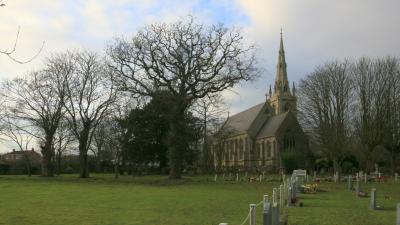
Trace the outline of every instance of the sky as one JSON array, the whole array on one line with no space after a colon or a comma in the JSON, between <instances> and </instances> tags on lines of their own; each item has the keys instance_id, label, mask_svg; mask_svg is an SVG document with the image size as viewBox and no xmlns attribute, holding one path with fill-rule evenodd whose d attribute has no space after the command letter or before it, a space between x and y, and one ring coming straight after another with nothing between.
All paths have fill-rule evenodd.
<instances>
[{"instance_id":1,"label":"sky","mask_svg":"<svg viewBox=\"0 0 400 225\"><path fill-rule=\"evenodd\" d=\"M0 54L0 80L11 79L17 76L22 76L40 67L44 59L53 53L73 49L89 49L104 53L105 46L116 37L130 37L140 28L147 24L159 22L172 22L191 14L200 22L207 24L223 23L227 25L241 28L246 41L257 46L258 61L263 71L259 80L235 87L232 91L224 93L225 99L230 106L231 115L264 101L268 86L274 82L279 45L280 29L282 28L285 48L289 82L297 83L318 65L330 60L363 57L400 56L400 24L400 0L237 0L71 0L67 1L57 0L43 0L39 1L23 0L1 0L6 5L0 8L0 50L11 49L19 26L20 32L15 57L21 60L27 59L36 54L44 41L44 47L37 58L26 64L18 64ZM5 150L0 146L0 152Z\"/></svg>"}]
</instances>

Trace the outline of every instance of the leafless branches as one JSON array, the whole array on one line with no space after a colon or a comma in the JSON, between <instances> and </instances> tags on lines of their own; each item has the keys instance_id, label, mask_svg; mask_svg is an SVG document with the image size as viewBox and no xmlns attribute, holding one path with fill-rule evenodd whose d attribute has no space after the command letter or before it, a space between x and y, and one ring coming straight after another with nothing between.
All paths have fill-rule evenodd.
<instances>
[{"instance_id":1,"label":"leafless branches","mask_svg":"<svg viewBox=\"0 0 400 225\"><path fill-rule=\"evenodd\" d=\"M254 47L243 44L243 38L238 31L219 25L207 27L197 24L191 17L187 20L169 24L156 24L150 25L139 31L131 40L117 39L114 44L109 47L108 54L110 61L110 67L116 75L117 84L122 90L130 92L135 95L148 96L153 97L160 89L169 91L173 99L171 107L170 136L169 146L171 170L170 178L179 178L181 173L182 153L185 145L180 146L176 145L180 130L184 124L184 114L192 103L196 100L227 89L240 82L256 79L257 71L255 66Z\"/></svg>"}]
</instances>

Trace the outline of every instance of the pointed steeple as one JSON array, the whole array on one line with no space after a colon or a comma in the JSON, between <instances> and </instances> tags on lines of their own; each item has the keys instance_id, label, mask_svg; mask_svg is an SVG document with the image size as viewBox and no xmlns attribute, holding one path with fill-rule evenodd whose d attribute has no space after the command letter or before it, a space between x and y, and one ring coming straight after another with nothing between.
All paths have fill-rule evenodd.
<instances>
[{"instance_id":1,"label":"pointed steeple","mask_svg":"<svg viewBox=\"0 0 400 225\"><path fill-rule=\"evenodd\" d=\"M296 92L295 87L295 83L293 81L292 91L292 95L295 96L295 90Z\"/></svg>"},{"instance_id":2,"label":"pointed steeple","mask_svg":"<svg viewBox=\"0 0 400 225\"><path fill-rule=\"evenodd\" d=\"M282 93L286 92L290 92L289 87L289 85L287 75L287 67L285 58L285 54L283 42L283 37L282 30L281 28L280 39L280 45L278 58L277 69L275 84L275 93L279 92Z\"/></svg>"}]
</instances>

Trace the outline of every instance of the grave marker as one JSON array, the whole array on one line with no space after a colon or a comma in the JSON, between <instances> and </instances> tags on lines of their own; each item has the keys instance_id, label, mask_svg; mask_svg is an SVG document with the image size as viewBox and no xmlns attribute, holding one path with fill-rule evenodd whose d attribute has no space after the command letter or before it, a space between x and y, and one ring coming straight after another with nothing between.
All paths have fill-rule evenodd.
<instances>
[{"instance_id":1,"label":"grave marker","mask_svg":"<svg viewBox=\"0 0 400 225\"><path fill-rule=\"evenodd\" d=\"M272 204L273 204L277 203L277 189L275 188L273 188L273 193Z\"/></svg>"},{"instance_id":2,"label":"grave marker","mask_svg":"<svg viewBox=\"0 0 400 225\"><path fill-rule=\"evenodd\" d=\"M395 182L399 181L398 180L398 173L395 173Z\"/></svg>"},{"instance_id":3,"label":"grave marker","mask_svg":"<svg viewBox=\"0 0 400 225\"><path fill-rule=\"evenodd\" d=\"M288 207L292 206L292 187L289 186L288 188L287 197L287 205Z\"/></svg>"},{"instance_id":4,"label":"grave marker","mask_svg":"<svg viewBox=\"0 0 400 225\"><path fill-rule=\"evenodd\" d=\"M376 208L376 189L374 188L372 188L371 191L370 207L370 210L375 210Z\"/></svg>"},{"instance_id":5,"label":"grave marker","mask_svg":"<svg viewBox=\"0 0 400 225\"><path fill-rule=\"evenodd\" d=\"M367 174L364 174L364 183L367 183Z\"/></svg>"},{"instance_id":6,"label":"grave marker","mask_svg":"<svg viewBox=\"0 0 400 225\"><path fill-rule=\"evenodd\" d=\"M359 195L359 193L361 190L359 178L357 176L356 182L356 186L355 189L357 198Z\"/></svg>"},{"instance_id":7,"label":"grave marker","mask_svg":"<svg viewBox=\"0 0 400 225\"><path fill-rule=\"evenodd\" d=\"M239 175L240 174L236 173L236 182L240 181L239 180Z\"/></svg>"},{"instance_id":8,"label":"grave marker","mask_svg":"<svg viewBox=\"0 0 400 225\"><path fill-rule=\"evenodd\" d=\"M350 174L348 177L348 190L352 190L352 177Z\"/></svg>"},{"instance_id":9,"label":"grave marker","mask_svg":"<svg viewBox=\"0 0 400 225\"><path fill-rule=\"evenodd\" d=\"M217 174L215 174L214 179L215 183L217 180Z\"/></svg>"}]
</instances>

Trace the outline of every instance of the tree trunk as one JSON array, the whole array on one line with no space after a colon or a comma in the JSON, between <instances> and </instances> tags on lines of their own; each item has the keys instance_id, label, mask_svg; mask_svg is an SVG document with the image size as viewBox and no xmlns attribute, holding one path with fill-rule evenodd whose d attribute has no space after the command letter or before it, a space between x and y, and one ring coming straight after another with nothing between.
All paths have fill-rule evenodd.
<instances>
[{"instance_id":1,"label":"tree trunk","mask_svg":"<svg viewBox=\"0 0 400 225\"><path fill-rule=\"evenodd\" d=\"M89 178L88 164L88 160L87 151L85 149L81 149L81 147L79 152L80 152L79 156L80 162L80 178Z\"/></svg>"},{"instance_id":2,"label":"tree trunk","mask_svg":"<svg viewBox=\"0 0 400 225\"><path fill-rule=\"evenodd\" d=\"M183 157L186 145L185 134L185 121L184 110L180 110L186 107L177 107L171 118L170 123L169 131L168 150L170 171L169 176L170 179L180 179L181 175L184 157Z\"/></svg>"},{"instance_id":3,"label":"tree trunk","mask_svg":"<svg viewBox=\"0 0 400 225\"><path fill-rule=\"evenodd\" d=\"M54 176L54 172L53 157L54 153L53 155L52 140L53 140L52 136L47 136L44 146L41 146L42 158L42 172L41 176L46 177L52 177Z\"/></svg>"}]
</instances>

